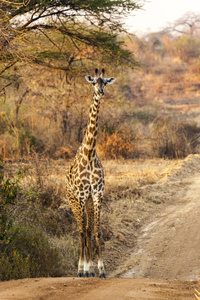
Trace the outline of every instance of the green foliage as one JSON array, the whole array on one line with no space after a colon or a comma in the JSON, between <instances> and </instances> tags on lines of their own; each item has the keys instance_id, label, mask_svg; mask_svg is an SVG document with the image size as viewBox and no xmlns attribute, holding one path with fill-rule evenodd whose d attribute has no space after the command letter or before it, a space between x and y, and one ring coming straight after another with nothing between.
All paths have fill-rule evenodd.
<instances>
[{"instance_id":1,"label":"green foliage","mask_svg":"<svg viewBox=\"0 0 200 300\"><path fill-rule=\"evenodd\" d=\"M71 1L59 0L55 2L44 0L31 0L29 1L17 1L14 3L11 1L2 1L0 11L1 15L2 37L0 52L0 60L8 63L0 68L0 75L13 65L19 61L28 62L34 62L54 68L56 68L71 72L71 69L76 68L76 63L90 59L91 53L95 56L96 50L100 52L97 60L100 61L102 56L108 61L119 64L127 64L132 67L136 64L131 52L125 49L122 41L119 41L119 32L126 32L121 21L121 15L126 15L132 10L139 9L140 5L136 1L128 0L124 1L120 0L113 1L109 0L98 1L94 0L82 0ZM35 34L40 42L42 36L46 43L51 45L48 50L39 43L32 41ZM64 58L64 64L55 64L58 58ZM22 18L23 14L26 14L26 18ZM49 59L48 63L45 59ZM16 25L13 28L12 24Z\"/></svg>"},{"instance_id":2,"label":"green foliage","mask_svg":"<svg viewBox=\"0 0 200 300\"><path fill-rule=\"evenodd\" d=\"M48 15L63 15L64 18L64 12L67 18L72 10L77 17L83 11L88 13L99 21L106 20L106 17L102 15L105 13L109 14L113 13L120 16L120 13L126 13L132 10L139 8L139 6L135 1L129 0L124 1L120 0L111 1L109 0L95 1L97 0L77 0L73 1L59 0L54 3L48 0L31 0L23 3L21 0L15 2L13 6L11 1L10 3L4 2L2 6L5 11L9 5L13 7L17 7L17 9L11 11L11 18L17 15L23 14L27 12L30 12L37 9L41 14L39 18L44 17ZM36 15L32 12L32 16L33 20L30 22L33 23L37 19L38 19L38 15ZM54 8L58 8L55 13ZM71 18L75 18L72 15ZM16 4L19 3L19 6Z\"/></svg>"}]
</instances>

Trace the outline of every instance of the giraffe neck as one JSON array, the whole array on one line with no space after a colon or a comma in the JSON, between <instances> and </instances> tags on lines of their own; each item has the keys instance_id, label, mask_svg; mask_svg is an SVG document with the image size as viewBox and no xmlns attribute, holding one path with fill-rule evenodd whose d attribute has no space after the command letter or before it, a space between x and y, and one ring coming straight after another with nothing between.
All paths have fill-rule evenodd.
<instances>
[{"instance_id":1,"label":"giraffe neck","mask_svg":"<svg viewBox=\"0 0 200 300\"><path fill-rule=\"evenodd\" d=\"M100 101L101 97L95 93L94 94L93 99L93 103L90 108L89 120L88 123L85 135L83 139L83 143L82 144L89 150L96 149L96 143L98 127L98 116L100 104Z\"/></svg>"}]
</instances>

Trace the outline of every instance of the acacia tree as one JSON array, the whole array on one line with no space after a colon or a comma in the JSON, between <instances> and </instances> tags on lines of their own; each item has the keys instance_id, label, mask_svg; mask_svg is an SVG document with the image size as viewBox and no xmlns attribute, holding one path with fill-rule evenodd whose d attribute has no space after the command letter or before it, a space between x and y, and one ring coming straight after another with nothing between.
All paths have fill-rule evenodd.
<instances>
[{"instance_id":1,"label":"acacia tree","mask_svg":"<svg viewBox=\"0 0 200 300\"><path fill-rule=\"evenodd\" d=\"M185 14L182 17L177 20L167 28L166 29L165 31L167 32L168 31L177 33L183 35L187 35L191 37L196 36L194 35L199 36L200 30L200 15L199 13L189 12Z\"/></svg>"},{"instance_id":2,"label":"acacia tree","mask_svg":"<svg viewBox=\"0 0 200 300\"><path fill-rule=\"evenodd\" d=\"M32 62L67 71L81 67L85 61L100 60L103 58L104 61L131 66L133 67L137 64L131 52L124 47L124 43L119 37L122 32L126 32L123 26L123 21L122 16L126 16L129 12L140 8L139 4L131 0L59 0L0 0L0 58L5 63L0 71L0 75L8 68L19 61L25 61Z\"/></svg>"},{"instance_id":3,"label":"acacia tree","mask_svg":"<svg viewBox=\"0 0 200 300\"><path fill-rule=\"evenodd\" d=\"M166 36L165 42L168 46L168 50L175 56L179 55L179 56L183 61L188 62L193 60L198 59L200 51L200 13L188 12L181 17L163 31L165 33L172 33L170 40Z\"/></svg>"}]
</instances>

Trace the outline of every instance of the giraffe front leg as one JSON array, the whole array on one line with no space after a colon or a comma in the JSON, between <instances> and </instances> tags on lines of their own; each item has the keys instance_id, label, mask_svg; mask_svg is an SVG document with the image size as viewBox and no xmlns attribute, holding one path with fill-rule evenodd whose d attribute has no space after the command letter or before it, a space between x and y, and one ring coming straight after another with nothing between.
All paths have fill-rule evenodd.
<instances>
[{"instance_id":1,"label":"giraffe front leg","mask_svg":"<svg viewBox=\"0 0 200 300\"><path fill-rule=\"evenodd\" d=\"M96 238L98 253L98 261L99 277L102 278L106 278L106 274L103 261L102 256L102 251L101 247L102 248L101 234L99 231L96 235L95 233Z\"/></svg>"},{"instance_id":2,"label":"giraffe front leg","mask_svg":"<svg viewBox=\"0 0 200 300\"><path fill-rule=\"evenodd\" d=\"M95 277L95 273L92 260L92 255L91 238L92 232L87 227L87 249L88 259L89 260L85 259L85 263L84 270L85 277Z\"/></svg>"},{"instance_id":3,"label":"giraffe front leg","mask_svg":"<svg viewBox=\"0 0 200 300\"><path fill-rule=\"evenodd\" d=\"M87 202L86 203L87 222L86 232L87 236L87 241L88 259L88 277L95 277L95 273L94 271L92 259L92 244L91 240L92 238L92 234L94 223L94 207L93 203L92 198L89 198Z\"/></svg>"},{"instance_id":4,"label":"giraffe front leg","mask_svg":"<svg viewBox=\"0 0 200 300\"><path fill-rule=\"evenodd\" d=\"M78 233L80 234L80 254L78 266L78 272L77 277L82 277L86 276L84 274L84 268L85 252L85 237L83 232Z\"/></svg>"},{"instance_id":5,"label":"giraffe front leg","mask_svg":"<svg viewBox=\"0 0 200 300\"><path fill-rule=\"evenodd\" d=\"M84 211L84 203L78 200L67 186L66 191L67 191L67 195L71 208L77 222L77 223L79 230L80 250L80 254L78 266L78 272L77 276L79 277L83 277L85 276L84 273L85 259L86 259L85 254L85 250L86 230L86 223Z\"/></svg>"},{"instance_id":6,"label":"giraffe front leg","mask_svg":"<svg viewBox=\"0 0 200 300\"><path fill-rule=\"evenodd\" d=\"M100 226L100 217L101 203L101 199L97 199L100 201L94 201L94 231L96 239L97 248L98 254L98 261L99 277L102 278L106 278L106 274L103 262L102 255L102 244Z\"/></svg>"},{"instance_id":7,"label":"giraffe front leg","mask_svg":"<svg viewBox=\"0 0 200 300\"><path fill-rule=\"evenodd\" d=\"M87 235L88 249L88 277L95 277L95 273L93 265L92 256L91 238L92 233L91 231L87 231Z\"/></svg>"},{"instance_id":8,"label":"giraffe front leg","mask_svg":"<svg viewBox=\"0 0 200 300\"><path fill-rule=\"evenodd\" d=\"M88 277L89 272L89 268L86 255L86 223L84 211L84 207L82 210L81 208L82 213L80 217L80 214L78 219L77 217L77 222L79 227L80 239L80 255L78 267L78 277Z\"/></svg>"}]
</instances>

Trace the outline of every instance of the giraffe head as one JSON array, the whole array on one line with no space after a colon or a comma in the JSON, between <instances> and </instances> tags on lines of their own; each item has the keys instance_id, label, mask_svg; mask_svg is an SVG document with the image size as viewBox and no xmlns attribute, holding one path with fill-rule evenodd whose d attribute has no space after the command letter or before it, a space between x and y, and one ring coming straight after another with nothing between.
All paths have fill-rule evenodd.
<instances>
[{"instance_id":1,"label":"giraffe head","mask_svg":"<svg viewBox=\"0 0 200 300\"><path fill-rule=\"evenodd\" d=\"M90 76L85 76L86 80L94 85L95 93L98 96L104 96L104 92L106 84L111 84L117 79L111 78L106 78L104 77L105 71L103 68L102 71L100 75L99 76L98 70L96 67L95 71L95 75L94 77Z\"/></svg>"}]
</instances>

